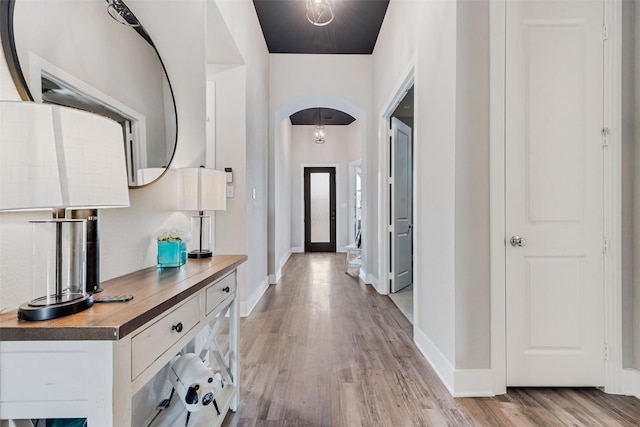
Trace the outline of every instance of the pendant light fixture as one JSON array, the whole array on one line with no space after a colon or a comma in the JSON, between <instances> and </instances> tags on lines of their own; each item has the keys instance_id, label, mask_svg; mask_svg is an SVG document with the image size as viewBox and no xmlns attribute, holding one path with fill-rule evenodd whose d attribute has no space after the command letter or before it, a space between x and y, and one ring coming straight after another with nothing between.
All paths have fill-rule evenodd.
<instances>
[{"instance_id":1,"label":"pendant light fixture","mask_svg":"<svg viewBox=\"0 0 640 427\"><path fill-rule=\"evenodd\" d=\"M332 22L334 18L334 0L307 0L307 18L309 22L316 26L325 26Z\"/></svg>"},{"instance_id":2,"label":"pendant light fixture","mask_svg":"<svg viewBox=\"0 0 640 427\"><path fill-rule=\"evenodd\" d=\"M317 127L316 125L315 139L315 143L318 144L324 144L325 142L324 126L320 125L318 125Z\"/></svg>"},{"instance_id":3,"label":"pendant light fixture","mask_svg":"<svg viewBox=\"0 0 640 427\"><path fill-rule=\"evenodd\" d=\"M313 141L317 144L324 144L325 140L324 125L322 125L321 118L321 110L322 109L318 108L318 119L316 127L315 136L315 141Z\"/></svg>"}]
</instances>

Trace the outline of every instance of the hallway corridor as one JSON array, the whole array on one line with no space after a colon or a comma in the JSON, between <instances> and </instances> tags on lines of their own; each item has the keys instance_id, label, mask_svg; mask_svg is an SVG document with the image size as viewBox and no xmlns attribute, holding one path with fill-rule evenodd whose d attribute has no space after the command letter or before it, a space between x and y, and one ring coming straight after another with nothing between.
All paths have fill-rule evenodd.
<instances>
[{"instance_id":1,"label":"hallway corridor","mask_svg":"<svg viewBox=\"0 0 640 427\"><path fill-rule=\"evenodd\" d=\"M293 254L284 268L281 281L268 289L250 316L241 320L241 379L239 412L228 414L224 426L331 426L335 427L472 426L631 426L640 423L640 400L630 397L607 395L595 389L510 389L507 395L491 398L453 399L413 343L411 325L388 297L380 295L353 276L344 273L344 254L335 253Z\"/></svg>"}]
</instances>

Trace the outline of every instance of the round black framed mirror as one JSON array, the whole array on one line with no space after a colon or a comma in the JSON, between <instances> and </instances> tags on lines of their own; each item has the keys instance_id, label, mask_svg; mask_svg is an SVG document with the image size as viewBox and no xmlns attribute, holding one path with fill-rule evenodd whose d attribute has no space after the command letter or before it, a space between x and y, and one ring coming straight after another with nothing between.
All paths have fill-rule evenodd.
<instances>
[{"instance_id":1,"label":"round black framed mirror","mask_svg":"<svg viewBox=\"0 0 640 427\"><path fill-rule=\"evenodd\" d=\"M122 0L0 0L0 35L7 64L18 93L23 100L59 104L86 110L112 118L122 125L130 188L143 187L160 178L170 165L176 150L178 129L175 99L165 66L150 36L135 15Z\"/></svg>"}]
</instances>

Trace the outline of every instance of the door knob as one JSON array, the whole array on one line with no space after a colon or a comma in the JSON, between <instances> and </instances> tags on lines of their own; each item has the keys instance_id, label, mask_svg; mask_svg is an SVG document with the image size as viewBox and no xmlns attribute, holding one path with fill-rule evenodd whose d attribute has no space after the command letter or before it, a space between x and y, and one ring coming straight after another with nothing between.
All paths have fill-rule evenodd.
<instances>
[{"instance_id":1,"label":"door knob","mask_svg":"<svg viewBox=\"0 0 640 427\"><path fill-rule=\"evenodd\" d=\"M525 238L518 236L512 236L510 240L511 245L514 247L522 247L526 246L527 242Z\"/></svg>"}]
</instances>

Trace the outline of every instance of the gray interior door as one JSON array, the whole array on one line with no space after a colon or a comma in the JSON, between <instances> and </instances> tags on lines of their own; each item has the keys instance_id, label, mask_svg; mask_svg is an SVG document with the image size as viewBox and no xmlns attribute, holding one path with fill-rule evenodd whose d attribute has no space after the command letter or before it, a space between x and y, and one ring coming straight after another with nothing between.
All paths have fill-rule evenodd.
<instances>
[{"instance_id":1,"label":"gray interior door","mask_svg":"<svg viewBox=\"0 0 640 427\"><path fill-rule=\"evenodd\" d=\"M393 201L392 206L393 233L392 252L392 274L391 292L396 292L412 284L413 273L412 268L413 261L412 250L412 230L413 226L412 209L412 131L410 127L396 118L392 118L392 143L393 147L392 174L393 179L392 194Z\"/></svg>"}]
</instances>

